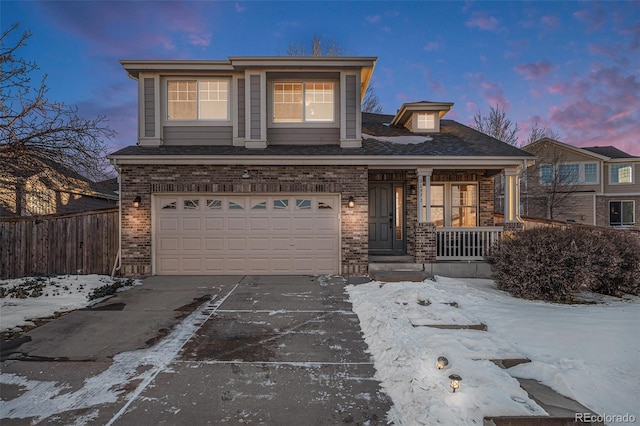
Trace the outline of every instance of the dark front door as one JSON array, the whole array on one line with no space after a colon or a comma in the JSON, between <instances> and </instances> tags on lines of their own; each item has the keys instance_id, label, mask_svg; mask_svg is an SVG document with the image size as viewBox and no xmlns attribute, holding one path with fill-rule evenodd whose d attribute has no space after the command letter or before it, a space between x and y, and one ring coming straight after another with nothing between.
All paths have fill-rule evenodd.
<instances>
[{"instance_id":1,"label":"dark front door","mask_svg":"<svg viewBox=\"0 0 640 426\"><path fill-rule=\"evenodd\" d=\"M370 183L369 188L369 251L375 253L404 253L405 247L405 235L404 194L404 187L402 183Z\"/></svg>"}]
</instances>

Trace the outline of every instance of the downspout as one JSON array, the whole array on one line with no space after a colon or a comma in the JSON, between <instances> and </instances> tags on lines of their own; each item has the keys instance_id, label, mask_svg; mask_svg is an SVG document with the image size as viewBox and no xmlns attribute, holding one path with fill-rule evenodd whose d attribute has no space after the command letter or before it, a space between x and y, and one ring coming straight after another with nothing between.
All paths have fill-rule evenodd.
<instances>
[{"instance_id":1,"label":"downspout","mask_svg":"<svg viewBox=\"0 0 640 426\"><path fill-rule=\"evenodd\" d=\"M118 249L112 270L111 277L112 279L115 275L116 271L120 270L122 265L121 258L122 236L122 194L121 173L121 169L117 164L117 160L113 158L113 163L115 168L118 173L118 179L119 189L118 193L119 197L119 203L118 226Z\"/></svg>"}]
</instances>

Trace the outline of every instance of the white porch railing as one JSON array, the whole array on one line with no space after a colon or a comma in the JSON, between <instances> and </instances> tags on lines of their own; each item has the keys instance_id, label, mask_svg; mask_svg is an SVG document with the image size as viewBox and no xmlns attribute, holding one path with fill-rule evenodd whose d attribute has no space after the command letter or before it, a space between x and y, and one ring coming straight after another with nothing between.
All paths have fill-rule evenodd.
<instances>
[{"instance_id":1,"label":"white porch railing","mask_svg":"<svg viewBox=\"0 0 640 426\"><path fill-rule=\"evenodd\" d=\"M501 237L503 231L503 227L470 227L466 228L436 228L436 241L437 245L436 260L481 260L491 245Z\"/></svg>"}]
</instances>

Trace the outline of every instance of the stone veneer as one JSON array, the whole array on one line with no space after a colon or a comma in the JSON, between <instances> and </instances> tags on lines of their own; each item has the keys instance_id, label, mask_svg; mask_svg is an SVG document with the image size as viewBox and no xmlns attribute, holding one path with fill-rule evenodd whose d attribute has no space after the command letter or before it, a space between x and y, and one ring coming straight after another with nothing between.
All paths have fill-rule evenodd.
<instances>
[{"instance_id":1,"label":"stone veneer","mask_svg":"<svg viewBox=\"0 0 640 426\"><path fill-rule=\"evenodd\" d=\"M204 165L122 165L120 173L122 188L122 274L129 276L148 276L152 274L152 262L151 195L155 193L235 193L242 194L271 193L319 193L342 194L341 214L342 274L366 274L368 265L368 177L367 168L363 166L226 166ZM138 208L133 208L133 199L139 195L142 200ZM355 208L348 208L347 203L350 196L354 196ZM244 169L250 170L250 178L242 179Z\"/></svg>"}]
</instances>

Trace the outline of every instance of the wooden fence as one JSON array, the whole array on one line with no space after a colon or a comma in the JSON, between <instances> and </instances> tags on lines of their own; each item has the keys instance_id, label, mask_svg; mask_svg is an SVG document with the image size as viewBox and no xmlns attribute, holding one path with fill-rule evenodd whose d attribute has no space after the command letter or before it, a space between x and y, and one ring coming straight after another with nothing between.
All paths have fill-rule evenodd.
<instances>
[{"instance_id":1,"label":"wooden fence","mask_svg":"<svg viewBox=\"0 0 640 426\"><path fill-rule=\"evenodd\" d=\"M118 209L109 209L56 216L22 217L18 218L0 218L0 279L15 278L39 274L110 274L118 251Z\"/></svg>"}]
</instances>

